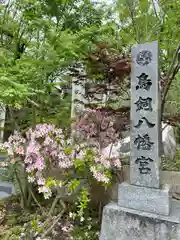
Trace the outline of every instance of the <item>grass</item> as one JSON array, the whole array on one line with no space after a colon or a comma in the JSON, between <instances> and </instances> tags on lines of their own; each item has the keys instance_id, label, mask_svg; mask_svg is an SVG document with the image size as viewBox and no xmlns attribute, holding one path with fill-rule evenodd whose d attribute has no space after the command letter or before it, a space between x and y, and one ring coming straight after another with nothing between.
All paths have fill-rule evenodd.
<instances>
[{"instance_id":1,"label":"grass","mask_svg":"<svg viewBox=\"0 0 180 240\"><path fill-rule=\"evenodd\" d=\"M161 167L162 165L162 170L171 171L180 171L180 150L179 148L176 152L175 160L174 158L173 160L166 157L163 157L162 160Z\"/></svg>"}]
</instances>

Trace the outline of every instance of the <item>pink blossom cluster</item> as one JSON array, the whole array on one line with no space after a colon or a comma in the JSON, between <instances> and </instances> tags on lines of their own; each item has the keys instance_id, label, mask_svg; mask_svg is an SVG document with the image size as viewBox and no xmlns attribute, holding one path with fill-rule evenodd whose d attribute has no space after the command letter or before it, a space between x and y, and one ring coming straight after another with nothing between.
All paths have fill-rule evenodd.
<instances>
[{"instance_id":1,"label":"pink blossom cluster","mask_svg":"<svg viewBox=\"0 0 180 240\"><path fill-rule=\"evenodd\" d=\"M97 171L99 170L94 166L93 165L90 169L90 171L91 171L94 178L99 182L101 182L107 184L110 182L110 178L106 176L106 173L104 172Z\"/></svg>"},{"instance_id":2,"label":"pink blossom cluster","mask_svg":"<svg viewBox=\"0 0 180 240\"><path fill-rule=\"evenodd\" d=\"M121 162L119 158L112 158L105 156L100 152L96 152L95 156L94 157L94 163L90 168L90 170L94 178L99 182L105 183L105 184L109 183L111 179L111 175L110 175L112 168L121 169Z\"/></svg>"},{"instance_id":3,"label":"pink blossom cluster","mask_svg":"<svg viewBox=\"0 0 180 240\"><path fill-rule=\"evenodd\" d=\"M21 136L16 130L14 134L15 135L11 135L8 140L8 142L2 143L0 147L2 150L6 150L8 154L9 158L9 163L15 163L17 161L16 157L24 156L25 153L26 139ZM8 164L7 162L6 165Z\"/></svg>"},{"instance_id":4,"label":"pink blossom cluster","mask_svg":"<svg viewBox=\"0 0 180 240\"><path fill-rule=\"evenodd\" d=\"M121 168L121 161L117 158L112 158L105 156L101 153L101 148L93 147L95 148L89 147L86 143L73 145L70 139L66 139L62 129L55 128L55 125L45 124L39 124L33 129L29 129L26 134L26 137L22 137L17 131L13 135L9 137L8 141L1 145L0 148L6 149L8 153L8 162L0 164L0 168L9 164L21 163L28 175L28 181L33 184L38 188L39 193L43 193L45 198L47 199L52 196L51 187L58 186L59 182L58 181L47 178L47 172L52 168L59 168L59 170L64 172L72 169L76 172L78 164L76 164L79 160L84 162L85 170L88 173L99 182L107 184L111 179L111 170L114 168ZM111 123L106 116L103 122L102 127ZM97 115L99 119L102 116Z\"/></svg>"},{"instance_id":5,"label":"pink blossom cluster","mask_svg":"<svg viewBox=\"0 0 180 240\"><path fill-rule=\"evenodd\" d=\"M6 165L16 163L17 161L22 164L28 174L28 181L37 185L38 187L39 193L43 193L45 198L48 198L52 195L51 190L46 179L46 170L53 167L57 167L61 169L70 169L73 165L72 156L72 152L70 142L66 140L62 130L55 127L55 125L45 124L39 124L33 129L29 129L26 134L26 138L21 137L20 133L16 132L11 136L9 137L8 142L6 142L0 147L7 150L9 158L7 163L2 163Z\"/></svg>"},{"instance_id":6,"label":"pink blossom cluster","mask_svg":"<svg viewBox=\"0 0 180 240\"><path fill-rule=\"evenodd\" d=\"M105 156L102 152L100 148L94 147L89 147L87 143L83 143L76 146L76 153L74 161L77 159L80 160L86 164L84 165L88 168L89 172L92 176L94 178L99 182L106 184L110 183L112 170L117 170L121 169L121 162L119 158L120 157L111 157L111 153L107 156Z\"/></svg>"},{"instance_id":7,"label":"pink blossom cluster","mask_svg":"<svg viewBox=\"0 0 180 240\"><path fill-rule=\"evenodd\" d=\"M98 164L102 166L106 169L109 169L114 167L119 168L121 168L121 162L119 158L116 158L112 157L114 158L104 156L103 154L97 154L95 158L95 162L97 166Z\"/></svg>"}]
</instances>

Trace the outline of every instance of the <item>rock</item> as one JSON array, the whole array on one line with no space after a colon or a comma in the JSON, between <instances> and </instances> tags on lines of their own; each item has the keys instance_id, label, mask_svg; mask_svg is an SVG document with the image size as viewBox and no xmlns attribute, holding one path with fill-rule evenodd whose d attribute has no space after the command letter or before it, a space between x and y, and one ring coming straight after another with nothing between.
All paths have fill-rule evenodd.
<instances>
[{"instance_id":1,"label":"rock","mask_svg":"<svg viewBox=\"0 0 180 240\"><path fill-rule=\"evenodd\" d=\"M5 182L0 182L0 199L2 199L10 196L10 195L15 193L15 189L13 184Z\"/></svg>"},{"instance_id":2,"label":"rock","mask_svg":"<svg viewBox=\"0 0 180 240\"><path fill-rule=\"evenodd\" d=\"M163 148L164 152L163 150L164 155L169 157L170 159L174 159L174 158L176 154L176 140L173 127L167 124L164 124L163 122L162 127L162 138Z\"/></svg>"},{"instance_id":3,"label":"rock","mask_svg":"<svg viewBox=\"0 0 180 240\"><path fill-rule=\"evenodd\" d=\"M1 191L0 192L0 199L2 199L10 196L8 193Z\"/></svg>"}]
</instances>

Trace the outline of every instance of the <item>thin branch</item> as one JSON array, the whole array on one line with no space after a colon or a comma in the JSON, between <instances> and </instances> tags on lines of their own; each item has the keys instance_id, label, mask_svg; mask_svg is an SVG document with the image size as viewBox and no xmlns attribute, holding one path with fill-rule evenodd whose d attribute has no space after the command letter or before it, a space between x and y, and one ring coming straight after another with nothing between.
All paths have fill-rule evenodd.
<instances>
[{"instance_id":1,"label":"thin branch","mask_svg":"<svg viewBox=\"0 0 180 240\"><path fill-rule=\"evenodd\" d=\"M16 179L18 183L19 188L21 193L21 195L23 199L23 209L25 207L26 199L26 197L25 197L23 189L21 183L20 179L17 173L16 169L14 170Z\"/></svg>"},{"instance_id":2,"label":"thin branch","mask_svg":"<svg viewBox=\"0 0 180 240\"><path fill-rule=\"evenodd\" d=\"M6 13L7 14L9 15L12 10L13 2L14 1L9 0Z\"/></svg>"},{"instance_id":3,"label":"thin branch","mask_svg":"<svg viewBox=\"0 0 180 240\"><path fill-rule=\"evenodd\" d=\"M158 32L161 32L161 29L164 23L159 23L158 21L157 24L151 28L151 31L149 31L151 33L147 36L146 40L149 41L152 35L154 35L155 32L157 30ZM159 27L160 27L160 30ZM160 26L161 26L161 27Z\"/></svg>"},{"instance_id":4,"label":"thin branch","mask_svg":"<svg viewBox=\"0 0 180 240\"><path fill-rule=\"evenodd\" d=\"M167 73L167 78L166 76L167 83L165 88L164 91L162 99L161 109L162 109L161 115L161 119L164 111L166 97L171 85L173 80L175 77L175 76L178 72L180 68L180 42L179 44L174 55L171 65L168 72ZM174 66L176 62L176 61L178 57L178 62L176 66L174 67ZM173 70L174 69L174 72Z\"/></svg>"},{"instance_id":5,"label":"thin branch","mask_svg":"<svg viewBox=\"0 0 180 240\"><path fill-rule=\"evenodd\" d=\"M58 223L60 219L63 215L65 211L65 209L63 209L58 215L55 219L55 220L52 224L45 232L42 236L42 238L46 237L53 229L57 223Z\"/></svg>"},{"instance_id":6,"label":"thin branch","mask_svg":"<svg viewBox=\"0 0 180 240\"><path fill-rule=\"evenodd\" d=\"M36 198L32 190L31 191L31 187L30 186L29 190L32 197L34 201L40 209L43 215L46 216L47 214L44 210L43 208Z\"/></svg>"},{"instance_id":7,"label":"thin branch","mask_svg":"<svg viewBox=\"0 0 180 240\"><path fill-rule=\"evenodd\" d=\"M170 67L168 72L167 75L167 79L169 79L172 72L174 66L180 50L180 42L179 44L174 55L173 60Z\"/></svg>"},{"instance_id":8,"label":"thin branch","mask_svg":"<svg viewBox=\"0 0 180 240\"><path fill-rule=\"evenodd\" d=\"M14 38L15 36L17 41L20 34L20 32L23 22L23 16L21 16L20 20L18 24L19 24L18 27L16 35L15 34Z\"/></svg>"},{"instance_id":9,"label":"thin branch","mask_svg":"<svg viewBox=\"0 0 180 240\"><path fill-rule=\"evenodd\" d=\"M53 213L57 203L58 203L59 199L59 198L57 195L53 202L49 212L48 215L49 216L51 216Z\"/></svg>"},{"instance_id":10,"label":"thin branch","mask_svg":"<svg viewBox=\"0 0 180 240\"><path fill-rule=\"evenodd\" d=\"M12 119L13 129L12 128L13 132L15 130L19 130L20 128L14 116L13 110L9 107L7 105L7 108L9 112L10 118Z\"/></svg>"},{"instance_id":11,"label":"thin branch","mask_svg":"<svg viewBox=\"0 0 180 240\"><path fill-rule=\"evenodd\" d=\"M38 104L29 98L27 96L27 101L32 104L32 105L36 107L40 107Z\"/></svg>"},{"instance_id":12,"label":"thin branch","mask_svg":"<svg viewBox=\"0 0 180 240\"><path fill-rule=\"evenodd\" d=\"M111 145L109 153L109 157L110 159L111 155L113 147L114 144L112 142Z\"/></svg>"},{"instance_id":13,"label":"thin branch","mask_svg":"<svg viewBox=\"0 0 180 240\"><path fill-rule=\"evenodd\" d=\"M46 237L53 229L57 223L58 223L60 219L63 215L65 213L66 207L65 203L61 200L60 201L60 202L62 206L63 209L62 210L57 216L52 224L45 232L42 236L42 238Z\"/></svg>"},{"instance_id":14,"label":"thin branch","mask_svg":"<svg viewBox=\"0 0 180 240\"><path fill-rule=\"evenodd\" d=\"M56 28L58 28L59 27L60 19L61 21L64 16L63 13L65 13L66 6L68 2L67 0L66 0L63 7L62 8L62 9L59 14L59 16L56 15L56 19L57 23L56 24ZM60 16L62 17L59 17Z\"/></svg>"},{"instance_id":15,"label":"thin branch","mask_svg":"<svg viewBox=\"0 0 180 240\"><path fill-rule=\"evenodd\" d=\"M117 170L115 174L119 183L122 183L124 180L123 167L122 167L119 173Z\"/></svg>"},{"instance_id":16,"label":"thin branch","mask_svg":"<svg viewBox=\"0 0 180 240\"><path fill-rule=\"evenodd\" d=\"M13 13L12 18L14 20L16 16L18 11L17 7L16 7Z\"/></svg>"}]
</instances>

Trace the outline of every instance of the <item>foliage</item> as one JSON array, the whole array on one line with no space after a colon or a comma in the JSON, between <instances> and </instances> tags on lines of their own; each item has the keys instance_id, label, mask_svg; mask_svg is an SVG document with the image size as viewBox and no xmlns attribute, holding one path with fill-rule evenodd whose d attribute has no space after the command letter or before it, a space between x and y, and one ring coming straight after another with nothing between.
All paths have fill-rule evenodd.
<instances>
[{"instance_id":1,"label":"foliage","mask_svg":"<svg viewBox=\"0 0 180 240\"><path fill-rule=\"evenodd\" d=\"M70 98L62 99L61 95L55 94L57 100L54 105L54 93L58 93L57 86L61 85L63 77L66 83L72 82L70 78L67 80L67 74L63 75L62 71L72 63L84 59L91 77L101 81L105 79L114 83L119 78L118 84L122 86L118 89L120 98L124 88L127 93L130 84L126 75L130 72L129 61L129 52L132 44L146 41L159 40L161 52L161 78L163 86L168 86L173 81L175 86L179 83L172 79L176 78L177 69L174 64L170 72L173 56L178 43L178 23L179 9L178 0L172 3L163 0L158 2L158 7L153 5L153 1L118 1L110 11L107 7L91 3L91 1L63 1L55 0L51 1L45 0L37 1L17 1L1 6L1 14L2 63L1 74L2 83L0 87L2 93L1 98L4 103L17 108L24 107L23 110L32 108L28 114L28 118L32 119L32 124L40 122L57 122L56 118L61 119L65 111L67 114L64 121L59 122L62 126L66 126L66 120L70 119ZM169 101L177 102L172 93L167 96ZM166 89L162 96L165 100L167 94ZM57 108L52 114L52 106ZM45 117L48 112L49 118ZM127 95L124 91L123 95ZM57 116L54 112L58 112Z\"/></svg>"},{"instance_id":2,"label":"foliage","mask_svg":"<svg viewBox=\"0 0 180 240\"><path fill-rule=\"evenodd\" d=\"M142 0L144 1L136 1L132 2L128 0L129 1L118 1L117 8L119 15L119 19L122 24L122 28L121 28L119 33L122 38L122 44L129 48L133 44L138 43L142 43L147 41L151 41L158 40L160 49L160 68L162 87L162 107L164 111L164 100L171 100L174 102L179 102L175 95L173 97L171 93L176 85L177 88L179 83L178 79L179 57L175 58L179 53L179 29L178 25L179 7L179 0L173 1L174 2L161 0L156 4L152 1Z\"/></svg>"},{"instance_id":3,"label":"foliage","mask_svg":"<svg viewBox=\"0 0 180 240\"><path fill-rule=\"evenodd\" d=\"M99 236L99 232L98 223L91 220L93 219L89 218L88 218L86 222L83 225L75 227L72 232L71 234L71 238L69 239L78 240L82 240L86 239L93 240L97 240Z\"/></svg>"},{"instance_id":4,"label":"foliage","mask_svg":"<svg viewBox=\"0 0 180 240\"><path fill-rule=\"evenodd\" d=\"M70 94L64 97L60 92L61 85L65 83L68 87L71 80L71 76L67 81L67 74L61 74L66 70L68 66L77 61L82 60L92 46L93 39L90 38L96 32L101 33L100 28L104 14L104 8L95 4L90 1L63 1L55 0L51 1L45 0L38 1L30 0L13 0L1 5L0 10L0 33L1 37L0 46L0 62L1 66L0 75L1 79L0 88L1 93L0 101L9 108L11 113L7 120L10 122L7 127L13 130L19 127L17 124L23 124L24 129L28 128L29 123L33 125L40 122L46 122L57 123L66 128L70 120ZM21 115L22 111L27 112L29 114ZM16 126L12 124L15 120ZM99 37L96 33L96 39Z\"/></svg>"},{"instance_id":5,"label":"foliage","mask_svg":"<svg viewBox=\"0 0 180 240\"><path fill-rule=\"evenodd\" d=\"M103 87L101 84L101 91L113 94L112 88L116 88L116 92L122 101L121 106L129 100L128 94L130 85L129 78L129 74L131 70L130 65L130 52L132 45L149 41L158 40L160 49L160 72L162 101L162 120L170 122L170 124L177 125L177 117L179 114L178 96L179 82L179 75L180 63L179 61L180 51L178 23L179 9L179 1L170 2L168 1L158 1L158 4L154 4L154 1L142 0L143 1L120 0L113 4L112 16L112 20L109 19L103 28L108 28L109 30L107 36L110 36L111 42L104 38L103 40L103 34L101 34L101 42L97 43L95 48L88 56L86 60L87 70L88 68L87 75L104 85ZM97 86L96 91L99 91L99 86ZM174 113L170 116L169 112Z\"/></svg>"},{"instance_id":6,"label":"foliage","mask_svg":"<svg viewBox=\"0 0 180 240\"><path fill-rule=\"evenodd\" d=\"M175 158L173 162L171 159L165 158L162 159L162 169L166 171L179 171L180 169L180 150L178 149L177 148Z\"/></svg>"}]
</instances>

